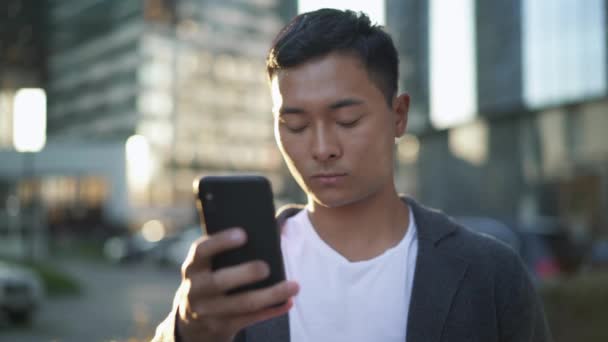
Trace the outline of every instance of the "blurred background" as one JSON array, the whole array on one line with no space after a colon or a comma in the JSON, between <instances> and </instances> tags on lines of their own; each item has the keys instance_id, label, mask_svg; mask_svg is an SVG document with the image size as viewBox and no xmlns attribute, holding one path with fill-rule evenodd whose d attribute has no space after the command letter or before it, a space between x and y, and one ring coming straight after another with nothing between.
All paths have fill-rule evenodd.
<instances>
[{"instance_id":1,"label":"blurred background","mask_svg":"<svg viewBox=\"0 0 608 342\"><path fill-rule=\"evenodd\" d=\"M179 279L179 267L191 242L201 234L194 202L192 181L207 173L262 173L272 181L277 207L287 202L303 202L305 198L288 173L275 146L264 60L273 36L297 13L326 6L364 11L391 33L400 53L400 88L412 96L408 133L397 145L396 181L399 190L444 211L472 229L504 241L513 247L526 263L543 298L556 341L608 341L608 276L608 0L521 0L503 1L445 0L327 1L299 0L3 0L0 11L0 341L146 341L168 310Z\"/></svg>"}]
</instances>

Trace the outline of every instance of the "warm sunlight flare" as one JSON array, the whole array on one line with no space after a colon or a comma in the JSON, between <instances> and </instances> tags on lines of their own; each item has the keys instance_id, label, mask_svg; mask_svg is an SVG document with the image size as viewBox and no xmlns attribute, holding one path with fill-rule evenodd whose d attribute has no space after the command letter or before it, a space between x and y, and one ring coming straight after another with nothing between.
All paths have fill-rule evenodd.
<instances>
[{"instance_id":1,"label":"warm sunlight flare","mask_svg":"<svg viewBox=\"0 0 608 342\"><path fill-rule=\"evenodd\" d=\"M38 152L44 147L46 140L46 94L43 89L35 88L24 88L17 91L14 99L13 122L13 144L16 150L20 152Z\"/></svg>"},{"instance_id":2,"label":"warm sunlight flare","mask_svg":"<svg viewBox=\"0 0 608 342\"><path fill-rule=\"evenodd\" d=\"M149 183L151 176L151 168L152 166L150 154L150 147L146 137L139 135L134 135L127 140L126 147L128 178L129 184L135 191L142 191L146 189Z\"/></svg>"},{"instance_id":3,"label":"warm sunlight flare","mask_svg":"<svg viewBox=\"0 0 608 342\"><path fill-rule=\"evenodd\" d=\"M430 99L431 121L435 128L442 129L469 122L476 116L477 107L475 41L475 22L474 18L475 6L472 0L453 1L449 0L431 0L429 9L430 21Z\"/></svg>"}]
</instances>

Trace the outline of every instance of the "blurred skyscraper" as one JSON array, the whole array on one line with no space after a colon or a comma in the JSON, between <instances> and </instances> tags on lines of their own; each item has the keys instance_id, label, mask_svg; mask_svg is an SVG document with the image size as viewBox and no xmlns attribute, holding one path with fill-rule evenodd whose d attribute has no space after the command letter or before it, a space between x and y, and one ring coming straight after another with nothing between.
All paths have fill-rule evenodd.
<instances>
[{"instance_id":1,"label":"blurred skyscraper","mask_svg":"<svg viewBox=\"0 0 608 342\"><path fill-rule=\"evenodd\" d=\"M137 226L148 220L160 219L172 229L195 220L192 181L203 173L260 172L271 178L279 199L287 194L292 186L274 144L270 101L264 71L265 57L272 38L290 17L296 14L297 0L64 0L35 1L29 0L11 0L1 6L0 25L2 32L0 43L0 143L2 162L0 166L0 214L18 216L11 206L13 202L25 203L35 196L47 203L48 217L54 229L64 230L70 226L94 226L106 221ZM28 156L12 151L13 119L12 106L15 92L22 87L41 87L46 90L48 102L47 146L42 152Z\"/></svg>"},{"instance_id":2,"label":"blurred skyscraper","mask_svg":"<svg viewBox=\"0 0 608 342\"><path fill-rule=\"evenodd\" d=\"M402 140L400 154L403 167L399 183L418 194L423 201L458 215L488 215L502 217L557 216L567 221L577 235L597 233L604 227L603 235L608 233L608 149L604 132L608 129L608 17L608 5L606 0L577 1L573 0L519 0L506 2L431 0L387 0L387 26L394 36L401 55L401 87L413 96L409 131L417 136Z\"/></svg>"},{"instance_id":3,"label":"blurred skyscraper","mask_svg":"<svg viewBox=\"0 0 608 342\"><path fill-rule=\"evenodd\" d=\"M264 73L264 58L272 38L288 18L295 14L296 1L262 0L217 1L211 0L168 0L124 1L73 0L50 2L49 21L49 140L53 142L125 141L136 134L146 153L135 151L136 159L131 161L127 150L127 170L131 164L139 164L138 186L129 185L130 203L141 208L191 207L193 203L192 180L203 173L240 171L263 172L272 178L280 194L284 183L280 158L274 146L269 100Z\"/></svg>"}]
</instances>

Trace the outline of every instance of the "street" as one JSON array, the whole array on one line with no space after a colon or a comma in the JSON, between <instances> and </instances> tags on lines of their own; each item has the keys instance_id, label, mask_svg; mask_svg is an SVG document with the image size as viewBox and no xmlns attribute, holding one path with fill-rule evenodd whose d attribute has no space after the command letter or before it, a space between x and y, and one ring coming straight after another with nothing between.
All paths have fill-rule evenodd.
<instances>
[{"instance_id":1,"label":"street","mask_svg":"<svg viewBox=\"0 0 608 342\"><path fill-rule=\"evenodd\" d=\"M103 341L146 341L153 335L155 327L169 312L173 295L179 283L179 270L175 268L163 269L147 264L136 264L115 266L106 264L71 261L62 261L59 266L79 279L83 288L83 294L79 296L46 299L31 326L17 327L0 326L0 341L31 342L47 341L62 342Z\"/></svg>"}]
</instances>

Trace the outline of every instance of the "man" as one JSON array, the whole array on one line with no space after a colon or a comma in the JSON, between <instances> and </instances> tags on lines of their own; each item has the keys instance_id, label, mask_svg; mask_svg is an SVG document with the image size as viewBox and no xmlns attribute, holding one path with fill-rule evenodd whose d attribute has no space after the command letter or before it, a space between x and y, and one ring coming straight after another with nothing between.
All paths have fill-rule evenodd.
<instances>
[{"instance_id":1,"label":"man","mask_svg":"<svg viewBox=\"0 0 608 342\"><path fill-rule=\"evenodd\" d=\"M242 245L247 238L239 228L198 240L192 247L183 267L183 279L174 302L174 310L157 330L156 340L261 342L266 341L423 341L547 341L549 337L541 305L524 267L512 250L496 241L471 233L442 214L424 207L409 198L400 198L395 190L393 175L395 139L405 133L409 103L408 94L397 94L398 56L390 37L364 15L348 11L325 9L296 16L276 37L267 59L267 70L272 91L275 131L278 146L293 176L309 197L305 209L290 208L279 215L285 266L288 280L272 287L234 295L224 295L227 290L265 278L269 267L258 261L211 272L209 259L218 253ZM272 305L287 302L278 307Z\"/></svg>"}]
</instances>

